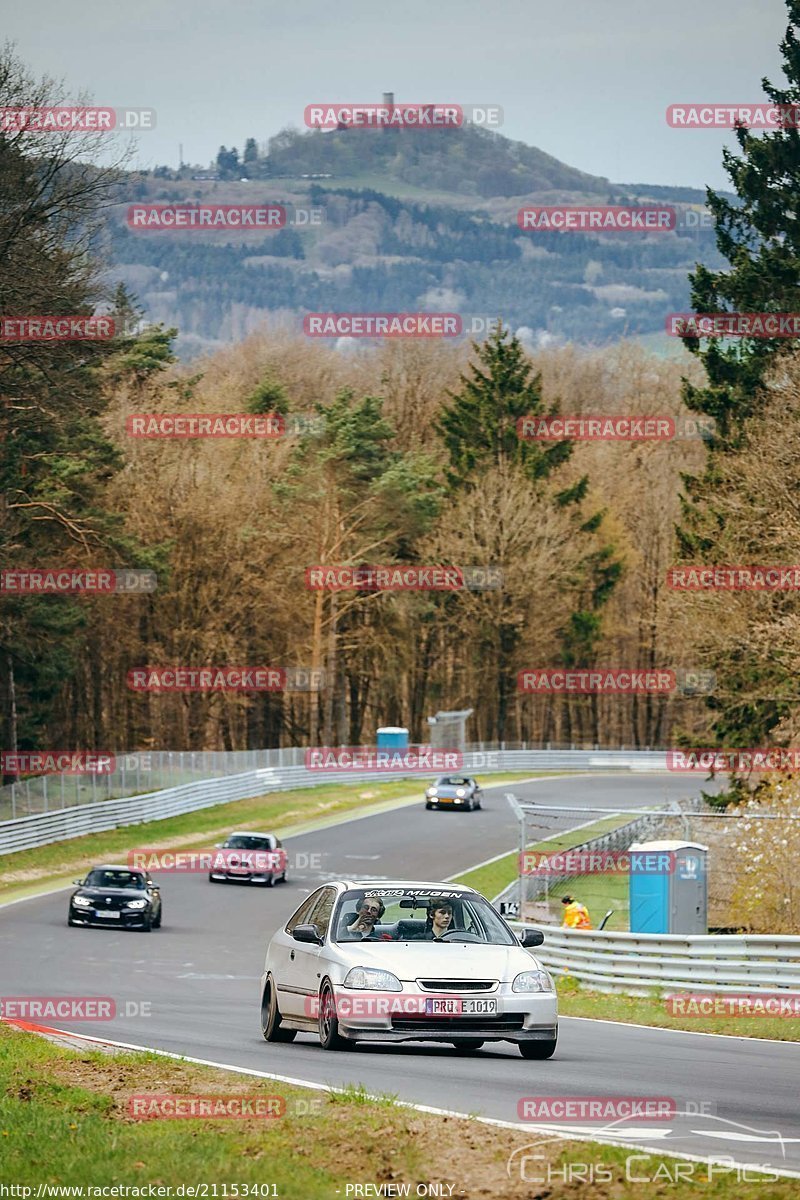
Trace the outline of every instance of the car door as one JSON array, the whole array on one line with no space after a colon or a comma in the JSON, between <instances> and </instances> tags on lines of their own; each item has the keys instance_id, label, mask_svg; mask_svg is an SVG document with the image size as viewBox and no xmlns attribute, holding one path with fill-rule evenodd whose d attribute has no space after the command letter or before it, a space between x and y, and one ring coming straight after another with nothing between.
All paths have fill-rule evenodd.
<instances>
[{"instance_id":1,"label":"car door","mask_svg":"<svg viewBox=\"0 0 800 1200\"><path fill-rule=\"evenodd\" d=\"M294 928L300 924L307 924L313 908L319 900L323 889L320 888L307 897L290 918L281 934L275 937L270 947L268 968L272 973L276 983L280 1011L286 1016L302 1014L303 1008L302 994L298 992L298 972L300 965L297 955L297 951L301 944L293 941L291 935Z\"/></svg>"},{"instance_id":2,"label":"car door","mask_svg":"<svg viewBox=\"0 0 800 1200\"><path fill-rule=\"evenodd\" d=\"M298 1004L297 1015L313 1019L317 1016L315 1002L319 992L320 981L324 970L323 947L318 945L295 942L289 956L291 961L293 982L296 988L293 1002ZM327 934L338 890L332 886L325 886L320 892L304 923L314 925L324 942Z\"/></svg>"}]
</instances>

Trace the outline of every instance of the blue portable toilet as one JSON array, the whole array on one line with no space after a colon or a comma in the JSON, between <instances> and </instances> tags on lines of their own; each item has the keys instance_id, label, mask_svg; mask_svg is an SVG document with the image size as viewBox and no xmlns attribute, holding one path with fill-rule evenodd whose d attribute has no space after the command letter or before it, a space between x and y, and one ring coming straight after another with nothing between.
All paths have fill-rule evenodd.
<instances>
[{"instance_id":1,"label":"blue portable toilet","mask_svg":"<svg viewBox=\"0 0 800 1200\"><path fill-rule=\"evenodd\" d=\"M662 840L632 844L627 852L632 856L629 880L629 927L631 932L657 934L707 934L707 846L676 840Z\"/></svg>"},{"instance_id":2,"label":"blue portable toilet","mask_svg":"<svg viewBox=\"0 0 800 1200\"><path fill-rule=\"evenodd\" d=\"M409 744L408 728L398 727L382 727L377 730L377 748L407 749Z\"/></svg>"}]
</instances>

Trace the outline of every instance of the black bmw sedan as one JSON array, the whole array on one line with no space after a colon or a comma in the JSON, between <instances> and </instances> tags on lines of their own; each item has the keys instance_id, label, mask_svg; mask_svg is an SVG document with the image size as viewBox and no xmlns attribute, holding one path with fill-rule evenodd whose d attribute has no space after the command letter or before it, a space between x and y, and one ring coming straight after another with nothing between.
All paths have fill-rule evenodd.
<instances>
[{"instance_id":1,"label":"black bmw sedan","mask_svg":"<svg viewBox=\"0 0 800 1200\"><path fill-rule=\"evenodd\" d=\"M90 925L132 928L148 932L153 928L160 928L162 920L162 905L159 888L146 872L133 870L123 866L103 865L91 869L85 879L73 881L79 886L69 899L68 926Z\"/></svg>"}]
</instances>

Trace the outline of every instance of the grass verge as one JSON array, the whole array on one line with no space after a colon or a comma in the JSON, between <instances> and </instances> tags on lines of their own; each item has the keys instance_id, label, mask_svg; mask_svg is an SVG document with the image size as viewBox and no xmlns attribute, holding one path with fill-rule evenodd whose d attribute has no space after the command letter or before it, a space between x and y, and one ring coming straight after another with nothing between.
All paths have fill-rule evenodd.
<instances>
[{"instance_id":1,"label":"grass verge","mask_svg":"<svg viewBox=\"0 0 800 1200\"><path fill-rule=\"evenodd\" d=\"M561 1200L578 1195L571 1176L586 1180L586 1169L593 1169L592 1196L604 1200L633 1197L647 1178L650 1200L702 1195L713 1200L756 1200L765 1196L763 1179L737 1183L735 1170L708 1178L707 1165L591 1143L557 1141L541 1133L496 1128L475 1122L421 1113L394 1104L391 1097L372 1099L357 1084L336 1096L145 1054L66 1049L38 1036L0 1025L0 1153L3 1180L36 1196L38 1186L97 1188L118 1184L145 1190L158 1184L161 1196L203 1195L189 1188L206 1185L205 1196L276 1196L286 1200L334 1200L354 1195L399 1194L398 1185L409 1184L409 1195L417 1195L417 1184L444 1183L441 1193L462 1200L519 1200L535 1195ZM216 1096L253 1100L281 1096L285 1111L280 1117L158 1119L138 1120L129 1112L133 1096L151 1095ZM787 1200L796 1194L797 1180L770 1181L769 1200ZM533 1178L552 1177L545 1190L531 1191ZM692 1182L675 1186L676 1171L692 1172ZM264 1047L265 1066L269 1064L269 1047Z\"/></svg>"},{"instance_id":2,"label":"grass verge","mask_svg":"<svg viewBox=\"0 0 800 1200\"><path fill-rule=\"evenodd\" d=\"M667 1012L665 996L659 993L644 997L640 997L592 991L568 976L557 979L560 1015L624 1022L695 1032L712 1033L795 1042L800 1040L800 1017L742 1017L734 1016L696 1017L685 1015L673 1015ZM698 985L697 993L703 989Z\"/></svg>"},{"instance_id":3,"label":"grass verge","mask_svg":"<svg viewBox=\"0 0 800 1200\"><path fill-rule=\"evenodd\" d=\"M7 855L0 856L0 900L20 898L41 890L44 882L53 886L68 882L94 863L122 858L129 849L139 847L176 848L205 848L235 828L261 828L276 832L283 837L310 825L319 826L348 815L422 800L427 781L421 778L418 782L407 779L393 781L321 785L232 802L172 817L85 836ZM558 772L527 773L486 776L485 786Z\"/></svg>"}]
</instances>

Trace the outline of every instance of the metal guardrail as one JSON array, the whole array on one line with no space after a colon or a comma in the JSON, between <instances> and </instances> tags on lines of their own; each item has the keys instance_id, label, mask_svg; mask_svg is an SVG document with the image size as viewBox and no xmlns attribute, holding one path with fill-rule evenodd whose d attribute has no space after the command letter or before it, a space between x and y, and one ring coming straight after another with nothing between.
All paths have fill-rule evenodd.
<instances>
[{"instance_id":1,"label":"metal guardrail","mask_svg":"<svg viewBox=\"0 0 800 1200\"><path fill-rule=\"evenodd\" d=\"M306 747L284 747L246 751L143 751L115 753L111 772L84 774L42 774L21 779L0 787L0 821L86 804L170 788L184 784L246 773L260 769L305 766ZM598 760L596 766L601 769L608 754L622 755L628 769L648 769L649 751L618 750L604 751L588 746L507 744L474 743L465 750L479 758L471 769L482 770L499 753L525 756L532 753L558 756L552 760L564 769L574 755L590 755Z\"/></svg>"},{"instance_id":2,"label":"metal guardrail","mask_svg":"<svg viewBox=\"0 0 800 1200\"><path fill-rule=\"evenodd\" d=\"M0 822L0 855L129 825L139 824L238 800L251 798L277 791L309 787L325 783L371 781L408 777L408 771L384 771L324 772L297 766L270 766L220 778L199 780L160 790L121 798L111 798L28 815ZM526 750L471 750L464 753L463 771L482 774L509 771L666 770L666 751ZM419 772L414 777L422 790L427 776Z\"/></svg>"},{"instance_id":3,"label":"metal guardrail","mask_svg":"<svg viewBox=\"0 0 800 1200\"><path fill-rule=\"evenodd\" d=\"M800 936L744 935L657 935L544 927L545 943L531 952L556 975L570 977L599 991L648 996L653 990L730 994L745 991L749 994L800 992ZM516 922L515 927L520 929L532 926Z\"/></svg>"}]
</instances>

